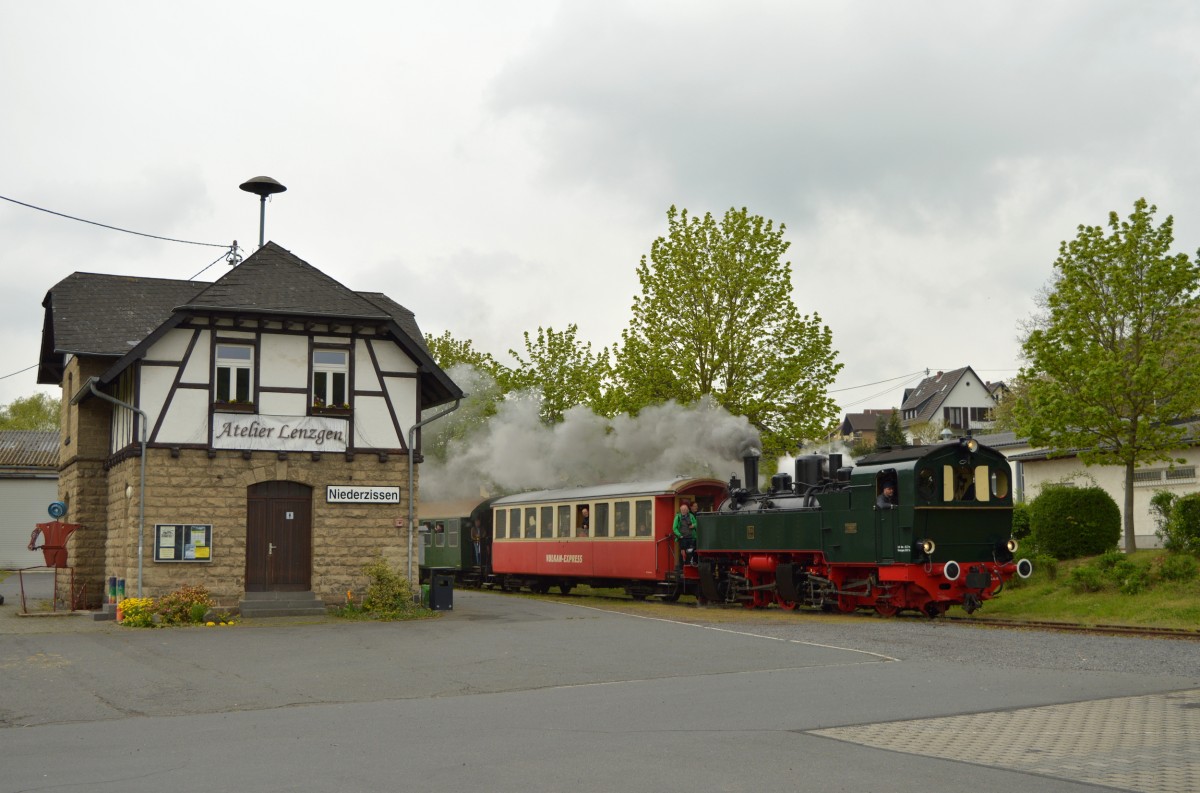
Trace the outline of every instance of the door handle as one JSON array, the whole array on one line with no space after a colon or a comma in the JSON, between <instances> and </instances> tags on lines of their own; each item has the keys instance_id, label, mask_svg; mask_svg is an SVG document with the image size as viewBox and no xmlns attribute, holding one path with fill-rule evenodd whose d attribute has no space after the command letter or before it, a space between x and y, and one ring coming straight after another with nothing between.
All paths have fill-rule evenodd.
<instances>
[{"instance_id":1,"label":"door handle","mask_svg":"<svg viewBox=\"0 0 1200 793\"><path fill-rule=\"evenodd\" d=\"M268 555L272 555L275 548L276 547L274 543L268 543Z\"/></svg>"}]
</instances>

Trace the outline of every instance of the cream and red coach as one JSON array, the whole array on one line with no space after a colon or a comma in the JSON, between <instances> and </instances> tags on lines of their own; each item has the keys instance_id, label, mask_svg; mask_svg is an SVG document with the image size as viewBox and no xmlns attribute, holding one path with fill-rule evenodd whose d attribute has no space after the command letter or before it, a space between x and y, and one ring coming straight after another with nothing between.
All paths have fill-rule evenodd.
<instances>
[{"instance_id":1,"label":"cream and red coach","mask_svg":"<svg viewBox=\"0 0 1200 793\"><path fill-rule=\"evenodd\" d=\"M676 600L682 591L676 582L676 548L672 532L674 517L683 501L700 512L714 509L727 496L726 484L717 479L685 478L668 480L627 483L531 492L500 498L492 502L492 576L506 589L528 588L543 593L556 586L565 594L578 583L603 588L622 588L637 600L653 595Z\"/></svg>"}]
</instances>

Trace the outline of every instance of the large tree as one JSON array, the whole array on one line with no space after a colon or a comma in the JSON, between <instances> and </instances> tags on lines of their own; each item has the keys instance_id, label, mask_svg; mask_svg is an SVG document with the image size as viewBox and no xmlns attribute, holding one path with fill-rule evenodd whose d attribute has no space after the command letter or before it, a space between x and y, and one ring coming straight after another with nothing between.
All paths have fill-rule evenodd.
<instances>
[{"instance_id":1,"label":"large tree","mask_svg":"<svg viewBox=\"0 0 1200 793\"><path fill-rule=\"evenodd\" d=\"M1179 422L1194 417L1200 409L1200 327L1197 314L1197 290L1200 285L1200 260L1169 252L1173 242L1173 220L1169 215L1157 228L1153 221L1156 208L1139 199L1127 221L1110 212L1108 227L1080 226L1075 240L1061 243L1052 282L1044 297L1043 311L1031 320L1022 347L1027 364L1020 372L1023 390L1013 407L1013 417L1021 433L1028 435L1032 443L1056 450L1082 449L1078 456L1086 464L1119 464L1125 468L1124 531L1126 550L1135 550L1133 498L1134 470L1140 464L1172 459L1184 432Z\"/></svg>"},{"instance_id":2,"label":"large tree","mask_svg":"<svg viewBox=\"0 0 1200 793\"><path fill-rule=\"evenodd\" d=\"M575 405L585 405L597 412L604 412L605 396L611 375L608 349L593 354L591 342L584 343L577 339L578 327L571 323L563 332L556 331L551 327L539 327L535 338L528 332L524 333L525 357L513 349L508 351L518 362L510 383L512 389L536 389L542 396L541 418L548 423L562 422L564 412Z\"/></svg>"},{"instance_id":3,"label":"large tree","mask_svg":"<svg viewBox=\"0 0 1200 793\"><path fill-rule=\"evenodd\" d=\"M782 259L790 244L783 239L785 228L744 209L730 209L719 221L708 212L700 219L672 206L667 213L668 234L655 240L637 268L642 293L633 300L632 319L616 352L616 376L623 393L623 409L634 412L647 405L672 399L687 403L708 393L731 413L745 416L762 432L765 455L776 455L796 448L804 438L820 437L836 414L837 406L827 395L828 386L841 368L832 345L832 333L817 314L801 316L792 299L791 263Z\"/></svg>"},{"instance_id":4,"label":"large tree","mask_svg":"<svg viewBox=\"0 0 1200 793\"><path fill-rule=\"evenodd\" d=\"M60 408L60 401L45 393L37 393L28 397L18 397L8 404L0 407L0 430L59 430Z\"/></svg>"}]
</instances>

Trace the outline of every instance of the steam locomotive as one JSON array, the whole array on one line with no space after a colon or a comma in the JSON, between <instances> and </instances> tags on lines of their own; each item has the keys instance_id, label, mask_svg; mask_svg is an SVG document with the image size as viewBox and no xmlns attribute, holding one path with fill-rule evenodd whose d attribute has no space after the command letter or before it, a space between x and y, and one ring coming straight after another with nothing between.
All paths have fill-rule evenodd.
<instances>
[{"instance_id":1,"label":"steam locomotive","mask_svg":"<svg viewBox=\"0 0 1200 793\"><path fill-rule=\"evenodd\" d=\"M791 609L806 606L846 612L870 608L887 617L908 609L936 617L955 604L970 613L999 592L1013 574L1026 578L1033 572L1030 561L1013 557L1018 548L1012 536L1011 469L1004 456L968 437L932 446L908 447L865 456L853 467L842 467L841 455L805 455L795 461L795 478L785 472L773 476L767 492L754 492L758 477L756 459L746 459L746 487L732 479L729 497L716 513L700 514L696 565L684 568L686 588L695 588L700 599L758 607L774 604ZM889 484L894 497L884 496Z\"/></svg>"},{"instance_id":2,"label":"steam locomotive","mask_svg":"<svg viewBox=\"0 0 1200 793\"><path fill-rule=\"evenodd\" d=\"M774 474L765 493L757 491L757 457L745 458L745 480L681 479L524 493L459 507L457 518L438 505L421 505L421 523L430 558L459 559L459 578L480 585L545 592L556 586L564 594L577 584L624 589L632 598L674 600L693 594L699 602L850 611L869 608L887 617L908 609L936 617L955 604L971 613L1015 575L1027 577L1033 572L1029 560L1015 561L1016 542L1012 538L1011 469L1003 456L969 437L931 446L901 448L866 456L855 467L843 467L841 455L805 455L795 460L795 474ZM684 501L697 512L697 550L682 563L671 529L674 516ZM478 553L467 538L467 526L476 527L482 542Z\"/></svg>"}]
</instances>

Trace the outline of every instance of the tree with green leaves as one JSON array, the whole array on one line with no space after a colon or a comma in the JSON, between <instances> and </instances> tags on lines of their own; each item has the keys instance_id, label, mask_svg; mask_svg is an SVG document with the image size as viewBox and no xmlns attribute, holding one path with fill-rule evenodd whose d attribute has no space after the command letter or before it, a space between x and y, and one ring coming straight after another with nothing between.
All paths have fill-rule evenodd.
<instances>
[{"instance_id":1,"label":"tree with green leaves","mask_svg":"<svg viewBox=\"0 0 1200 793\"><path fill-rule=\"evenodd\" d=\"M893 410L886 417L882 413L876 416L876 435L875 450L882 450L888 448L899 448L906 445L906 436L901 424L898 411Z\"/></svg>"},{"instance_id":2,"label":"tree with green leaves","mask_svg":"<svg viewBox=\"0 0 1200 793\"><path fill-rule=\"evenodd\" d=\"M729 412L747 417L762 433L765 456L770 457L795 449L806 438L821 437L838 410L826 391L843 364L837 363L831 332L817 313L801 316L794 303L790 263L782 259L790 244L783 239L785 226L732 207L719 221L709 213L699 218L673 206L667 212L668 234L655 240L637 268L642 293L633 301L631 322L617 348L615 371L622 398L619 408L631 412L671 398L686 404L708 393Z\"/></svg>"},{"instance_id":3,"label":"tree with green leaves","mask_svg":"<svg viewBox=\"0 0 1200 793\"><path fill-rule=\"evenodd\" d=\"M45 393L37 393L28 397L18 397L8 404L0 407L0 430L58 430L60 421L60 401Z\"/></svg>"},{"instance_id":4,"label":"tree with green leaves","mask_svg":"<svg viewBox=\"0 0 1200 793\"><path fill-rule=\"evenodd\" d=\"M424 338L431 355L440 368L447 371L452 367L459 364L466 364L491 377L503 386L512 372L496 361L492 355L475 349L472 340L460 340L453 337L448 329L440 336L435 337L427 333Z\"/></svg>"},{"instance_id":5,"label":"tree with green leaves","mask_svg":"<svg viewBox=\"0 0 1200 793\"><path fill-rule=\"evenodd\" d=\"M611 376L608 348L593 354L591 342L583 343L577 338L578 327L571 323L565 331L557 332L551 327L539 327L535 338L528 332L524 333L525 358L515 350L508 350L519 364L512 374L510 384L512 390L535 389L542 394L541 416L548 423L561 422L565 411L577 405L585 405L597 412L603 412L605 397Z\"/></svg>"},{"instance_id":6,"label":"tree with green leaves","mask_svg":"<svg viewBox=\"0 0 1200 793\"><path fill-rule=\"evenodd\" d=\"M1173 220L1169 215L1157 228L1153 223L1156 208L1139 199L1127 221L1110 212L1108 228L1080 225L1075 240L1061 243L1052 282L1044 297L1043 311L1032 319L1021 347L1027 363L1020 373L1024 391L1013 407L1013 417L1021 434L1027 435L1032 443L1059 450L1076 449L1084 464L1117 464L1125 469L1124 534L1126 551L1135 550L1133 494L1135 468L1140 464L1173 459L1183 436L1181 421L1195 417L1200 407L1200 327L1197 312L1197 291L1200 286L1200 255L1195 261L1181 253L1172 254Z\"/></svg>"}]
</instances>

